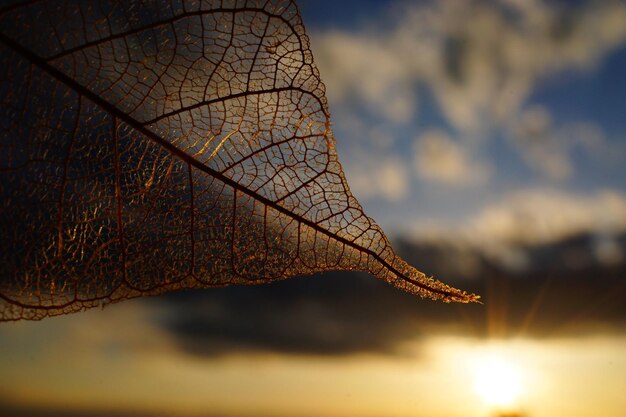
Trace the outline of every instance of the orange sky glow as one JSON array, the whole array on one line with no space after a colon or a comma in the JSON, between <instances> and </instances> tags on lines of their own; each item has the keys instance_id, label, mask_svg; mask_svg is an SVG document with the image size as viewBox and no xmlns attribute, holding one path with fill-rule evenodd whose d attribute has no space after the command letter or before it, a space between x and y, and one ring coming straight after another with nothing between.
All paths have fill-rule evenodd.
<instances>
[{"instance_id":1,"label":"orange sky glow","mask_svg":"<svg viewBox=\"0 0 626 417\"><path fill-rule=\"evenodd\" d=\"M441 334L405 344L401 356L359 355L329 357L251 353L221 356L211 359L198 359L178 352L164 333L140 322L147 312L142 304L130 302L102 310L39 322L7 324L1 328L0 367L0 397L12 404L64 409L132 410L166 415L286 416L300 415L320 416L489 416L498 411L515 412L535 417L561 415L584 417L597 413L618 417L625 406L626 336L600 336L545 341L524 339L496 342ZM507 381L506 369L489 374L489 362L498 357L522 373L518 381ZM519 384L513 393L506 390L509 383ZM490 394L485 389L503 391ZM488 378L503 378L499 382Z\"/></svg>"}]
</instances>

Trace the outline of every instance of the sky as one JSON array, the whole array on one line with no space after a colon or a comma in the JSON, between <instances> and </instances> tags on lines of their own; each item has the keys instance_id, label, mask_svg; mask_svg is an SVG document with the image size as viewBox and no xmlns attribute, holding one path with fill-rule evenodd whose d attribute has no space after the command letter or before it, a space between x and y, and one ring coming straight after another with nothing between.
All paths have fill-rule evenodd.
<instances>
[{"instance_id":1,"label":"sky","mask_svg":"<svg viewBox=\"0 0 626 417\"><path fill-rule=\"evenodd\" d=\"M363 274L333 273L261 286L194 291L126 302L83 313L36 321L0 325L0 414L11 416L365 416L581 416L621 416L626 405L626 140L626 6L623 2L503 1L360 1L300 0L300 8L316 63L327 89L337 150L351 188L368 214L378 221L408 262L461 288L482 293L485 305L446 305L416 299Z\"/></svg>"},{"instance_id":2,"label":"sky","mask_svg":"<svg viewBox=\"0 0 626 417\"><path fill-rule=\"evenodd\" d=\"M519 231L498 229L500 217L539 216L559 235L558 219L544 219L545 212L557 210L577 218L586 212L590 220L597 216L586 202L593 201L612 225L624 229L626 123L622 115L626 100L626 81L622 75L626 60L625 8L622 2L581 3L568 8L568 2L510 1L494 2L376 2L354 5L349 2L302 2L302 8L312 40L312 49L327 89L340 156L353 190L370 214L387 230L406 231L442 234L464 232L515 240ZM533 209L517 205L520 200L532 201ZM580 227L573 218L571 227ZM328 13L315 12L318 7Z\"/></svg>"}]
</instances>

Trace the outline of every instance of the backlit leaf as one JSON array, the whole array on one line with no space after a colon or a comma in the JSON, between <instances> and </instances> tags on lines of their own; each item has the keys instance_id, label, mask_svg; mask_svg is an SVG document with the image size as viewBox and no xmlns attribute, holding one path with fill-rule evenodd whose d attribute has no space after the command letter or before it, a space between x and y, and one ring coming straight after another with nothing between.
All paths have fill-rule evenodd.
<instances>
[{"instance_id":1,"label":"backlit leaf","mask_svg":"<svg viewBox=\"0 0 626 417\"><path fill-rule=\"evenodd\" d=\"M350 192L336 155L325 94L296 5L291 1L95 1L91 2L24 1L0 8L0 252L0 320L37 319L131 298L181 289L262 283L327 270L363 270L410 293L448 301L472 301L477 298L426 277L395 255L382 231L365 213Z\"/></svg>"}]
</instances>

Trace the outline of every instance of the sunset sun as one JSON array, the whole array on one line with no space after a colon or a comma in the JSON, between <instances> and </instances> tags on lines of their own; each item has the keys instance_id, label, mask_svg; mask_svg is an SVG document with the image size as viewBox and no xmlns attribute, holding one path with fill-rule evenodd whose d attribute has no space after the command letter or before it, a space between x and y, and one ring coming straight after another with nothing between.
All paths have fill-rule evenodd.
<instances>
[{"instance_id":1,"label":"sunset sun","mask_svg":"<svg viewBox=\"0 0 626 417\"><path fill-rule=\"evenodd\" d=\"M510 359L500 354L491 352L487 354L477 357L473 367L473 384L476 392L487 406L501 408L509 408L515 405L523 388L523 377L521 369Z\"/></svg>"}]
</instances>

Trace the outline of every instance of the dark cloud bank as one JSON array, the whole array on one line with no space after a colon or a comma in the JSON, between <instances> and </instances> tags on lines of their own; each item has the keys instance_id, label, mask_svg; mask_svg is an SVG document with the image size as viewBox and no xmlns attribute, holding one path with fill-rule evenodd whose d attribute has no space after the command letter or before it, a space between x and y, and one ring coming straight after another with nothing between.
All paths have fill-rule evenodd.
<instances>
[{"instance_id":1,"label":"dark cloud bank","mask_svg":"<svg viewBox=\"0 0 626 417\"><path fill-rule=\"evenodd\" d=\"M564 337L603 333L621 333L626 331L626 234L615 239L621 259L609 265L601 263L593 252L598 238L588 235L578 235L553 244L516 248L517 253L526 259L526 267L513 272L492 257L468 246L400 242L396 245L403 257L421 269L467 290L481 293L485 305L449 305L423 300L402 292L366 274L335 272L311 277L291 279L269 285L190 291L145 300L161 313L155 319L186 353L209 356L251 351L323 355L337 355L359 353L400 354L402 342L437 333L482 337Z\"/></svg>"}]
</instances>

